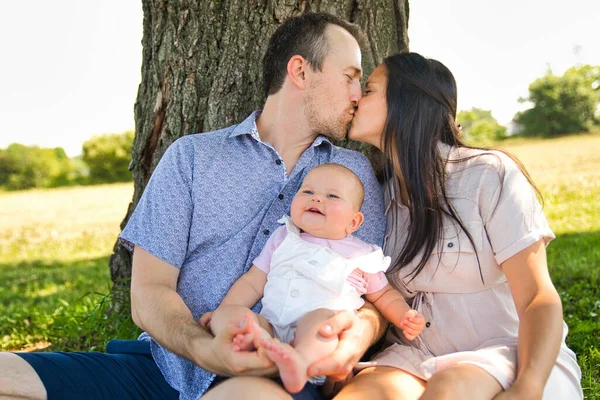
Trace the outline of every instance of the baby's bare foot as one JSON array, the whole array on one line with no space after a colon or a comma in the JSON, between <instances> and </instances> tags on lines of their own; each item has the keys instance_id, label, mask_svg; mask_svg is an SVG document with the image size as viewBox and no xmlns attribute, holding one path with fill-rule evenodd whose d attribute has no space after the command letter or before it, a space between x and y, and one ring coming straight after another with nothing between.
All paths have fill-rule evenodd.
<instances>
[{"instance_id":1,"label":"baby's bare foot","mask_svg":"<svg viewBox=\"0 0 600 400\"><path fill-rule=\"evenodd\" d=\"M287 344L274 340L261 340L260 344L268 356L278 367L280 376L286 390L291 393L296 393L301 391L307 382L307 367L304 361L298 352L294 348Z\"/></svg>"},{"instance_id":2,"label":"baby's bare foot","mask_svg":"<svg viewBox=\"0 0 600 400\"><path fill-rule=\"evenodd\" d=\"M271 339L271 337L267 331L261 327L259 323L254 318L251 314L247 314L243 316L244 326L244 330L233 338L234 347L234 351L254 351L258 349L260 345L259 342L262 339Z\"/></svg>"},{"instance_id":3,"label":"baby's bare foot","mask_svg":"<svg viewBox=\"0 0 600 400\"><path fill-rule=\"evenodd\" d=\"M239 334L235 336L233 340L234 346L234 351L252 351L256 350L254 343L254 333L248 333L246 334Z\"/></svg>"}]
</instances>

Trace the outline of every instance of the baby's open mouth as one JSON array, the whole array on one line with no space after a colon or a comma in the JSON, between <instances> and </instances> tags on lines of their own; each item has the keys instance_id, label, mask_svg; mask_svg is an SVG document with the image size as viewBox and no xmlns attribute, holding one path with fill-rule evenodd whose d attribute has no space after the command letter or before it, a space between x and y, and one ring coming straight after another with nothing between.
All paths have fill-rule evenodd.
<instances>
[{"instance_id":1,"label":"baby's open mouth","mask_svg":"<svg viewBox=\"0 0 600 400\"><path fill-rule=\"evenodd\" d=\"M308 212L317 214L321 215L325 215L323 213L318 210L319 209L312 207L314 208L310 208L306 211Z\"/></svg>"}]
</instances>

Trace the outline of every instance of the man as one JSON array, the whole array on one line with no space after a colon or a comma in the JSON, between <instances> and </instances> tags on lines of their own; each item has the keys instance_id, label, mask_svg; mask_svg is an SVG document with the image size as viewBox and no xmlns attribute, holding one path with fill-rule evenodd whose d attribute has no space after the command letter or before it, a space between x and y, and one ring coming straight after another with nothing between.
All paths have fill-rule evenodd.
<instances>
[{"instance_id":1,"label":"man","mask_svg":"<svg viewBox=\"0 0 600 400\"><path fill-rule=\"evenodd\" d=\"M267 99L262 112L255 112L240 124L214 132L186 136L174 142L161 159L137 207L121 237L134 248L131 288L132 318L146 332L140 337L142 350L112 350L114 354L86 353L18 355L0 353L0 394L34 398L70 397L169 398L196 399L210 389L205 398L255 398L259 390L261 398L291 398L280 386L270 379L257 377L277 374L271 362L256 352L233 352L232 338L244 328L235 324L215 338L197 322L201 315L216 308L234 281L248 269L282 216L288 212L290 203L302 180L311 168L323 163L339 163L351 168L361 179L365 188L364 223L356 234L365 241L381 245L385 229L381 192L366 158L360 154L333 146L328 139L343 139L361 95L361 58L356 27L328 14L307 14L287 21L272 36L263 61L263 75ZM366 306L355 316L341 312L321 328L321 335L339 335L340 343L333 355L312 365L310 373L342 379L382 330L381 316ZM293 398L318 398L316 388L308 386ZM239 376L217 384L214 376ZM149 342L153 358L142 353Z\"/></svg>"}]
</instances>

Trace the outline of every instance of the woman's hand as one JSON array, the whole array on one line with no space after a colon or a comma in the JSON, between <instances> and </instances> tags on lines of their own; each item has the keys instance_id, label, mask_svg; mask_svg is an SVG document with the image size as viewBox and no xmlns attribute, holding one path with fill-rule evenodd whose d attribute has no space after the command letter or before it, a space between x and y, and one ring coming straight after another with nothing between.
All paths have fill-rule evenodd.
<instances>
[{"instance_id":1,"label":"woman's hand","mask_svg":"<svg viewBox=\"0 0 600 400\"><path fill-rule=\"evenodd\" d=\"M347 311L343 311L336 314L320 327L319 333L326 338L330 338L338 336L339 340L338 346L334 352L323 359L317 361L310 365L308 371L309 376L321 375L325 375L336 381L344 380L358 362L371 343L374 335L374 329L367 321L360 318Z\"/></svg>"}]
</instances>

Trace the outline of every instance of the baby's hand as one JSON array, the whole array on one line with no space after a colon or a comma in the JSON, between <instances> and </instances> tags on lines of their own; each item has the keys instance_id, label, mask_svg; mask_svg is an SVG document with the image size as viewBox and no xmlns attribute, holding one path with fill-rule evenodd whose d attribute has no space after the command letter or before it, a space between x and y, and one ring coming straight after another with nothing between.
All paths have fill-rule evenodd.
<instances>
[{"instance_id":1,"label":"baby's hand","mask_svg":"<svg viewBox=\"0 0 600 400\"><path fill-rule=\"evenodd\" d=\"M425 325L425 320L424 316L420 313L414 310L408 310L403 316L399 328L401 328L405 337L409 340L414 340L419 334L423 329Z\"/></svg>"}]
</instances>

